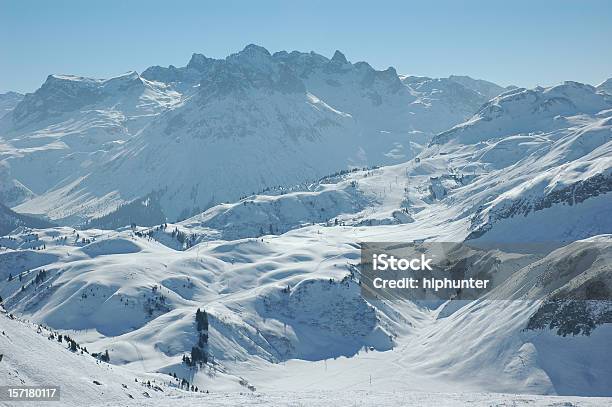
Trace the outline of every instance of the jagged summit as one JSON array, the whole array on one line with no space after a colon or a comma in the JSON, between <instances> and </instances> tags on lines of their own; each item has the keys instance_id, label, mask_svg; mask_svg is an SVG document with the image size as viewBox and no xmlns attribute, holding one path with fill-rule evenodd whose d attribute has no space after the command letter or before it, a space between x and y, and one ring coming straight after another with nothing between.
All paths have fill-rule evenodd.
<instances>
[{"instance_id":1,"label":"jagged summit","mask_svg":"<svg viewBox=\"0 0 612 407\"><path fill-rule=\"evenodd\" d=\"M348 63L348 62L344 54L338 50L336 50L331 60L332 63L343 65Z\"/></svg>"},{"instance_id":2,"label":"jagged summit","mask_svg":"<svg viewBox=\"0 0 612 407\"><path fill-rule=\"evenodd\" d=\"M166 217L175 220L254 191L277 185L304 182L345 168L397 163L413 157L432 135L467 120L489 97L455 81L438 79L410 81L400 78L395 69L377 70L366 62L351 63L339 50L330 59L314 52L282 51L271 53L262 46L251 44L221 60L194 53L184 67L149 67L141 75L131 72L109 79L95 79L66 75L52 75L39 90L29 95L0 121L0 126L15 142L9 158L11 179L5 184L17 201L22 212L48 214L52 219L81 220L101 216L149 196L155 196ZM51 172L32 171L23 157L37 153L37 162L60 161ZM223 180L212 177L191 177L184 174L225 174Z\"/></svg>"},{"instance_id":3,"label":"jagged summit","mask_svg":"<svg viewBox=\"0 0 612 407\"><path fill-rule=\"evenodd\" d=\"M345 69L357 69L364 72L385 72L382 76L394 77L398 75L393 68L382 71L376 71L366 62L350 63L342 52L336 50L331 59L312 51L308 52L292 51L279 51L272 54L264 47L254 44L249 44L242 50L223 59L208 58L202 54L194 53L186 66L178 68L172 65L166 68L158 66L149 67L143 72L142 76L147 79L170 83L184 82L197 83L210 73L227 63L237 66L241 69L247 67L271 73L279 71L278 65L282 63L299 77L304 79L316 71L321 70L332 73L339 69L339 74Z\"/></svg>"},{"instance_id":4,"label":"jagged summit","mask_svg":"<svg viewBox=\"0 0 612 407\"><path fill-rule=\"evenodd\" d=\"M193 53L191 58L186 66L187 69L195 69L201 71L209 66L214 60L214 59L206 57L205 55L197 53ZM171 67L175 69L172 65Z\"/></svg>"}]
</instances>

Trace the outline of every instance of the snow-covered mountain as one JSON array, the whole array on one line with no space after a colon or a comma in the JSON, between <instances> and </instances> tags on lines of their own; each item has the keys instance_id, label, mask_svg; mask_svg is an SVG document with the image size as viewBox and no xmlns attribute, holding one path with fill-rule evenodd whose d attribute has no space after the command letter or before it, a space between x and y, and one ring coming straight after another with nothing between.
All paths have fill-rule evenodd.
<instances>
[{"instance_id":1,"label":"snow-covered mountain","mask_svg":"<svg viewBox=\"0 0 612 407\"><path fill-rule=\"evenodd\" d=\"M7 235L19 227L40 228L45 228L53 226L53 224L44 220L38 218L17 213L0 203L0 235Z\"/></svg>"},{"instance_id":2,"label":"snow-covered mountain","mask_svg":"<svg viewBox=\"0 0 612 407\"><path fill-rule=\"evenodd\" d=\"M242 51L218 61L196 53L185 67L151 67L139 75L133 72L106 81L65 75L51 75L39 90L29 95L0 121L1 148L0 158L8 168L7 189L22 188L7 203L20 211L43 215L62 222L72 224L107 214L122 205L149 197L156 200L168 219L184 218L219 203L271 187L313 181L329 173L350 168L402 162L415 156L432 135L467 119L494 93L504 89L488 82L462 77L439 79L399 77L393 68L378 72L365 62L351 63L338 51L329 59L315 53L285 52L270 53L262 47L249 45ZM165 220L155 217L149 224Z\"/></svg>"},{"instance_id":3,"label":"snow-covered mountain","mask_svg":"<svg viewBox=\"0 0 612 407\"><path fill-rule=\"evenodd\" d=\"M603 88L572 82L546 88L505 88L466 77L432 78L397 75L392 69L378 72L365 63L349 63L339 51L330 60L314 53L270 53L259 46L252 46L221 61L195 54L186 67L154 67L105 81L55 75L2 119L3 195L20 212L39 214L74 223L86 218L87 228L42 225L13 221L22 216L3 206L11 236L0 237L0 293L5 309L23 320L0 317L0 325L9 335L0 336L0 353L7 354L9 383L44 384L44 368L54 362L73 367L61 382L70 391L73 380L85 380L84 398L104 391L110 403L160 405L197 403L244 404L253 400L279 405L335 400L350 406L367 391L376 405L462 405L469 403L611 405L612 225L612 98ZM496 288L479 299L431 303L363 296L359 242L469 242L476 254L466 273L486 273ZM57 344L57 333L67 334L91 353L109 354L110 364ZM31 360L16 359L17 339L41 351ZM191 367L185 358L206 350L209 363ZM213 395L178 390L182 379ZM201 327L198 310L206 312L206 329ZM72 390L69 405L83 404Z\"/></svg>"},{"instance_id":4,"label":"snow-covered mountain","mask_svg":"<svg viewBox=\"0 0 612 407\"><path fill-rule=\"evenodd\" d=\"M448 79L452 81L456 82L462 85L467 88L479 93L488 100L489 100L509 90L512 90L516 88L515 86L502 87L494 83L485 80L479 79L474 79L468 76L455 75L451 75Z\"/></svg>"},{"instance_id":5,"label":"snow-covered mountain","mask_svg":"<svg viewBox=\"0 0 612 407\"><path fill-rule=\"evenodd\" d=\"M299 391L305 387L319 391L364 390L363 368L378 384L378 391L470 391L609 396L610 361L607 347L610 340L609 300L582 308L559 296L609 284L612 253L609 179L612 138L608 99L586 85L567 83L555 87L513 90L490 101L469 120L437 136L418 157L397 165L338 173L310 183L246 197L237 202L217 205L183 222L114 230L57 228L31 230L23 227L0 242L3 246L0 295L9 311L75 337L94 353L108 350L112 363L139 374L176 374L201 388L236 391L242 389ZM431 308L407 301L372 300L360 295L359 241L463 241L467 239L478 244L522 243L521 251L486 253L487 261L499 265L489 272L497 285L490 297L470 302L453 302ZM182 359L198 341L195 314L199 307L208 313L207 349L220 376L186 366Z\"/></svg>"},{"instance_id":6,"label":"snow-covered mountain","mask_svg":"<svg viewBox=\"0 0 612 407\"><path fill-rule=\"evenodd\" d=\"M146 81L133 72L107 80L98 80L62 75L50 75L42 87L32 94L27 94L17 106L0 120L0 157L2 161L4 176L1 181L4 190L17 188L20 192L2 198L10 205L16 205L37 195L46 193L55 185L72 176L83 176L87 169L145 127L151 118L180 101L180 95L163 84Z\"/></svg>"},{"instance_id":7,"label":"snow-covered mountain","mask_svg":"<svg viewBox=\"0 0 612 407\"><path fill-rule=\"evenodd\" d=\"M0 93L0 118L12 110L23 99L24 95L16 92L9 92L5 93Z\"/></svg>"},{"instance_id":8,"label":"snow-covered mountain","mask_svg":"<svg viewBox=\"0 0 612 407\"><path fill-rule=\"evenodd\" d=\"M608 79L604 81L595 87L598 89L598 90L606 93L610 95L612 95L612 78L608 78Z\"/></svg>"},{"instance_id":9,"label":"snow-covered mountain","mask_svg":"<svg viewBox=\"0 0 612 407\"><path fill-rule=\"evenodd\" d=\"M0 203L10 207L15 206L36 196L33 192L12 176L8 162L0 161Z\"/></svg>"},{"instance_id":10,"label":"snow-covered mountain","mask_svg":"<svg viewBox=\"0 0 612 407\"><path fill-rule=\"evenodd\" d=\"M196 233L198 239L236 239L272 233L278 234L313 223L341 221L346 226L416 224L429 228L435 225L446 228L457 225L451 240L482 239L497 241L551 241L568 242L611 231L610 214L610 173L612 166L612 128L610 113L610 99L596 92L592 87L571 82L545 89L518 89L493 99L466 122L436 136L428 147L415 159L398 165L347 173L323 178L319 182L247 197L237 202L216 206L182 223L191 234ZM527 227L534 222L538 227Z\"/></svg>"},{"instance_id":11,"label":"snow-covered mountain","mask_svg":"<svg viewBox=\"0 0 612 407\"><path fill-rule=\"evenodd\" d=\"M457 176L481 179L478 183L469 182L463 189L477 209L471 220L471 238L477 238L486 233L489 239L538 240L557 240L568 241L610 231L610 203L612 156L612 99L588 85L568 82L551 88L517 89L495 98L481 108L477 114L466 122L436 136L424 156L445 155ZM536 229L527 226L535 222L540 226ZM565 220L561 223L557 222L560 217Z\"/></svg>"}]
</instances>

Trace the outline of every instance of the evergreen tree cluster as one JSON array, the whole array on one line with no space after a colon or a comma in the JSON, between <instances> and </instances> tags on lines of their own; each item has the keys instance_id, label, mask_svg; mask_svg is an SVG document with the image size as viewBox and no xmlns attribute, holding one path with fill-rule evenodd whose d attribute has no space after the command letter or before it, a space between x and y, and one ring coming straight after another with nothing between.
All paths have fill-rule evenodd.
<instances>
[{"instance_id":1,"label":"evergreen tree cluster","mask_svg":"<svg viewBox=\"0 0 612 407\"><path fill-rule=\"evenodd\" d=\"M146 298L146 301L143 305L145 312L151 317L157 312L161 312L161 313L170 311L170 307L166 303L166 298L161 292L161 291L157 286L153 286L152 289L151 296Z\"/></svg>"},{"instance_id":2,"label":"evergreen tree cluster","mask_svg":"<svg viewBox=\"0 0 612 407\"><path fill-rule=\"evenodd\" d=\"M194 384L190 384L190 382L184 378L178 379L176 373L171 374L179 383L179 388L184 389L188 391L198 392L205 393L209 393L208 390L204 392L203 389L201 392L198 387L193 385Z\"/></svg>"},{"instance_id":3,"label":"evergreen tree cluster","mask_svg":"<svg viewBox=\"0 0 612 407\"><path fill-rule=\"evenodd\" d=\"M43 282L45 279L47 275L47 272L44 268L37 273L35 278L34 281L37 285Z\"/></svg>"},{"instance_id":4,"label":"evergreen tree cluster","mask_svg":"<svg viewBox=\"0 0 612 407\"><path fill-rule=\"evenodd\" d=\"M108 363L110 362L110 358L108 352L108 350L105 350L105 353L100 355L99 358L101 360Z\"/></svg>"},{"instance_id":5,"label":"evergreen tree cluster","mask_svg":"<svg viewBox=\"0 0 612 407\"><path fill-rule=\"evenodd\" d=\"M208 363L208 317L206 311L198 308L196 312L196 329L198 333L198 343L192 347L191 352L189 356L185 355L183 357L183 362L189 366L195 366Z\"/></svg>"},{"instance_id":6,"label":"evergreen tree cluster","mask_svg":"<svg viewBox=\"0 0 612 407\"><path fill-rule=\"evenodd\" d=\"M67 335L64 334L63 337L64 341L68 344L68 347L71 351L76 352L80 347L80 345L73 339ZM62 338L61 340L62 335L58 335L58 342L62 342Z\"/></svg>"},{"instance_id":7,"label":"evergreen tree cluster","mask_svg":"<svg viewBox=\"0 0 612 407\"><path fill-rule=\"evenodd\" d=\"M196 242L196 240L197 236L195 234L187 235L186 233L179 230L175 226L175 228L172 232L172 237L176 239L176 240L187 248L189 248L193 246Z\"/></svg>"},{"instance_id":8,"label":"evergreen tree cluster","mask_svg":"<svg viewBox=\"0 0 612 407\"><path fill-rule=\"evenodd\" d=\"M196 327L197 331L204 331L208 332L208 319L206 311L202 311L198 308L196 312Z\"/></svg>"}]
</instances>

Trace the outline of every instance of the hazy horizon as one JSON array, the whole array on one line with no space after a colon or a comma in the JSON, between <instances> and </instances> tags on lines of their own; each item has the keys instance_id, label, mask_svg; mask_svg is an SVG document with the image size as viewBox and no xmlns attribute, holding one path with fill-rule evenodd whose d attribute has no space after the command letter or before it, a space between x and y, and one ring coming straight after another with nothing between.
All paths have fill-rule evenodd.
<instances>
[{"instance_id":1,"label":"hazy horizon","mask_svg":"<svg viewBox=\"0 0 612 407\"><path fill-rule=\"evenodd\" d=\"M545 86L570 80L596 85L612 75L612 54L603 52L607 47L607 38L612 38L612 3L601 1L579 3L543 1L535 3L526 1L498 3L475 1L466 5L447 1L409 3L390 1L370 6L341 1L330 4L325 2L287 3L276 1L255 4L232 1L212 6L204 2L182 2L179 7L169 7L162 2L125 2L113 1L85 6L73 0L65 0L52 4L32 1L0 2L0 34L5 40L0 47L0 91L32 92L40 86L49 74L69 74L106 79L131 70L141 72L151 65L184 66L193 52L222 59L252 43L263 46L272 53L283 50L313 51L330 58L337 48L352 62L366 61L378 70L392 66L401 74L437 77L465 75L494 82L503 86L512 85L526 87Z\"/></svg>"}]
</instances>

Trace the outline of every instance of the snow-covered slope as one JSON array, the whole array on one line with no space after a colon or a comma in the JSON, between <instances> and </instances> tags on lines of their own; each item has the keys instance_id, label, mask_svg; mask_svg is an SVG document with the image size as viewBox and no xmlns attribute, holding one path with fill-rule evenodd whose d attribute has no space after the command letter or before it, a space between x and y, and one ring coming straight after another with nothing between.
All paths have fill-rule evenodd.
<instances>
[{"instance_id":1,"label":"snow-covered slope","mask_svg":"<svg viewBox=\"0 0 612 407\"><path fill-rule=\"evenodd\" d=\"M381 406L403 405L408 406L490 406L492 402L503 405L544 407L564 403L579 407L610 406L610 400L605 398L560 397L485 393L457 393L425 392L420 390L409 392L358 390L308 391L304 385L299 391L241 392L192 392L177 388L178 381L163 374L143 374L118 366L98 361L85 352L69 350L68 343L56 340L59 332L11 317L0 311L0 353L3 357L0 363L0 371L4 380L2 385L17 386L58 386L60 390L60 401L47 401L44 405L59 406L100 406L118 405L141 406L196 406L204 404L211 406L234 406L251 404L277 406L305 405L310 406L325 406L331 404L348 407L358 403ZM331 367L318 373L328 380L333 373ZM215 372L218 378L221 372Z\"/></svg>"},{"instance_id":2,"label":"snow-covered slope","mask_svg":"<svg viewBox=\"0 0 612 407\"><path fill-rule=\"evenodd\" d=\"M166 85L145 80L136 73L132 72L109 80L99 80L63 75L50 75L41 88L32 94L27 94L15 108L0 120L0 158L3 162L3 178L0 184L4 190L18 188L21 192L7 196L3 194L6 205L15 205L35 196L46 192L66 178L84 176L88 169L136 133L142 130L152 118L180 101L180 95Z\"/></svg>"},{"instance_id":3,"label":"snow-covered slope","mask_svg":"<svg viewBox=\"0 0 612 407\"><path fill-rule=\"evenodd\" d=\"M16 92L9 92L5 93L0 93L0 117L4 116L4 115L13 110L16 105L23 99L24 95Z\"/></svg>"},{"instance_id":4,"label":"snow-covered slope","mask_svg":"<svg viewBox=\"0 0 612 407\"><path fill-rule=\"evenodd\" d=\"M477 92L482 95L488 100L489 100L509 90L512 90L516 88L515 86L502 87L494 83L487 81L479 79L474 79L468 76L452 75L448 77L449 79L462 85L467 88Z\"/></svg>"},{"instance_id":5,"label":"snow-covered slope","mask_svg":"<svg viewBox=\"0 0 612 407\"><path fill-rule=\"evenodd\" d=\"M403 164L353 172L261 196L248 197L236 203L215 206L204 213L182 223L187 234L196 234L195 240L231 239L281 233L312 223L359 226L411 224L424 233L432 237L443 233L454 240L475 239L497 241L551 241L566 242L612 231L611 211L612 126L610 122L609 101L589 87L566 83L554 88L519 91L519 101L513 92L493 100L469 121L436 137L432 143L418 158ZM558 94L565 92L572 95L568 88L578 87L578 94L565 99L563 105L576 106L563 115L540 107L549 105L550 97L559 102ZM488 114L493 107L501 112L492 120ZM517 131L516 127L527 127L532 123L533 131Z\"/></svg>"},{"instance_id":6,"label":"snow-covered slope","mask_svg":"<svg viewBox=\"0 0 612 407\"><path fill-rule=\"evenodd\" d=\"M0 161L0 203L1 203L9 207L15 206L36 196L33 192L12 176L8 163Z\"/></svg>"},{"instance_id":7,"label":"snow-covered slope","mask_svg":"<svg viewBox=\"0 0 612 407\"><path fill-rule=\"evenodd\" d=\"M376 71L364 63L350 64L339 51L331 60L313 53L271 53L251 45L221 61L195 54L186 68L150 68L145 72L105 81L56 76L2 120L8 132L2 146L7 184L3 190L21 212L44 213L67 222L97 215L84 229L11 224L11 235L0 238L0 295L8 311L74 338L91 352L109 352L111 366L62 348L22 322L3 319L1 323L33 347L46 340L34 361L9 359L8 373L18 369L28 383L44 382L40 366L55 363L76 367L65 380L88 383L83 395L94 397L101 387L88 386L95 379L108 386L109 404L119 404L144 377L163 384L145 399L125 401L137 405L219 403L317 404L314 393L328 400L371 393L375 404L451 405L505 403L611 405L610 302L612 243L612 99L600 89L570 81L550 88L510 89L483 104L498 88L463 76L440 79L398 76L393 70ZM504 243L521 244L485 254L497 287L481 299L433 304L362 296L359 242L380 241L467 242L479 247ZM123 113L117 139L110 135L107 144L84 147L59 128L77 116ZM176 390L174 375L214 394L205 396ZM208 364L198 367L183 362L195 347L208 351ZM30 168L48 169L51 156L60 158L57 173L45 179ZM584 306L569 299L589 292L600 297ZM196 319L198 309L207 311L206 339ZM437 134L423 150L410 142L424 142L439 127L452 129ZM494 395L489 392L564 396L560 398ZM93 136L96 125L87 125L77 139ZM155 93L153 107L133 101ZM178 223L165 220L185 217L198 208L205 210ZM371 166L374 156L391 165ZM12 355L16 346L0 342ZM83 400L73 396L67 403L77 405ZM19 177L28 171L30 184ZM576 395L608 398L578 399ZM436 391L457 394L433 396ZM43 122L48 131L35 130ZM7 209L10 220L19 216Z\"/></svg>"},{"instance_id":8,"label":"snow-covered slope","mask_svg":"<svg viewBox=\"0 0 612 407\"><path fill-rule=\"evenodd\" d=\"M612 95L612 78L608 78L608 79L604 81L598 85L596 87L597 90L600 91L604 92L610 95Z\"/></svg>"},{"instance_id":9,"label":"snow-covered slope","mask_svg":"<svg viewBox=\"0 0 612 407\"><path fill-rule=\"evenodd\" d=\"M519 255L509 263L497 290L514 301L483 300L431 309L408 302L368 300L361 296L353 266L360 253L353 240L370 238L377 233L396 240L408 238L411 232L403 225L362 228L330 227L306 227L275 237L201 243L186 251L176 251L140 233L91 231L78 233L63 228L37 232L37 242L46 244L44 253L17 249L30 243L31 235L17 235L2 256L2 279L6 282L8 270L26 270L3 285L0 292L9 310L73 336L92 353L108 350L112 363L137 373L158 372L186 377L200 388L235 391L248 384L265 393L280 388L286 391L313 390L368 389L368 374L376 381L376 391L484 391L547 394L610 396L609 324L603 321L586 334L559 336L554 325L529 325L544 320L538 314L543 299L609 265L612 243L609 236L599 237L600 250L592 262L558 283L547 274L576 256L582 242L562 248L539 261L540 256ZM187 368L180 360L197 341L195 309L204 308L209 315L208 348L220 377L211 376L206 369Z\"/></svg>"},{"instance_id":10,"label":"snow-covered slope","mask_svg":"<svg viewBox=\"0 0 612 407\"><path fill-rule=\"evenodd\" d=\"M213 233L210 237L234 240L249 237L255 237L267 234L281 234L293 229L310 224L327 222L341 215L345 216L362 211L371 205L374 198L363 194L357 187L355 183L345 180L340 184L327 184L320 182L313 185L313 191L301 191L286 193L279 195L258 195L245 198L235 203L218 205L181 223L188 230L202 234Z\"/></svg>"},{"instance_id":11,"label":"snow-covered slope","mask_svg":"<svg viewBox=\"0 0 612 407\"><path fill-rule=\"evenodd\" d=\"M538 87L533 89L518 88L507 92L491 100L481 107L471 119L433 138L432 144L440 144L452 139L458 142L472 144L477 142L523 132L548 131L568 126L567 117L580 114L587 115L593 115L600 112L607 117L605 111L612 108L612 99L607 95L596 91L593 86L568 81L563 84L547 88Z\"/></svg>"},{"instance_id":12,"label":"snow-covered slope","mask_svg":"<svg viewBox=\"0 0 612 407\"><path fill-rule=\"evenodd\" d=\"M9 208L0 203L0 235L7 235L19 227L42 228L51 227L53 223L38 218L14 212Z\"/></svg>"},{"instance_id":13,"label":"snow-covered slope","mask_svg":"<svg viewBox=\"0 0 612 407\"><path fill-rule=\"evenodd\" d=\"M495 91L495 85L466 78L421 81L401 79L393 68L378 72L365 62L350 63L339 51L330 59L314 53L278 52L272 55L262 47L249 45L242 51L217 61L195 53L186 67L151 67L141 75L132 72L108 81L53 74L37 92L27 95L21 103L0 122L0 157L8 166L8 189L19 184L32 195L22 193L10 202L19 211L41 214L70 225L114 211L122 205L154 195L168 220L183 219L222 202L233 201L244 195L279 185L288 185L315 180L329 173L349 168L402 162L415 156L431 136L470 117Z\"/></svg>"},{"instance_id":14,"label":"snow-covered slope","mask_svg":"<svg viewBox=\"0 0 612 407\"><path fill-rule=\"evenodd\" d=\"M59 386L59 401L49 401L44 404L61 406L98 405L107 403L116 405L161 398L164 390L168 391L168 378L161 375L142 375L99 361L79 348L75 351L71 351L67 340L57 341L57 331L14 318L12 315L7 315L0 305L0 353L2 357L0 368L3 386ZM17 401L0 401L4 405L9 406L16 405ZM155 383L156 389L145 384L147 380Z\"/></svg>"},{"instance_id":15,"label":"snow-covered slope","mask_svg":"<svg viewBox=\"0 0 612 407\"><path fill-rule=\"evenodd\" d=\"M490 103L499 107L499 125L492 133L487 107L463 125L441 135L416 159L397 165L338 173L315 182L246 197L235 203L218 205L181 223L117 231L57 229L23 233L5 241L3 279L12 270L19 270L21 282L14 276L0 292L10 310L62 330L75 330L79 340L95 351L107 349L115 363L140 371L188 374L196 385L231 390L246 384L267 392L279 388L297 391L304 386L319 390L364 389L363 369L371 373L382 391L411 390L479 391L610 396L607 383L612 374L606 345L611 337L605 308L555 308L548 305L559 291L578 291L586 282L609 282L610 235L568 245L576 240L610 232L610 125L606 101L591 88L579 86L575 95L563 85L559 89L536 89L534 98L499 97ZM518 253L496 277L499 284L497 294L514 302L482 300L466 304L452 303L434 310L408 302L371 301L362 297L358 287L358 241L462 241L466 238L485 243L506 242L547 243L560 248L543 259L538 245L531 246L532 254ZM187 368L180 360L197 341L195 309L205 308L210 322L208 348L225 377L218 382L205 372ZM581 255L582 245L602 244L601 251L585 266L568 275L562 267ZM563 105L576 107L560 113L533 107L533 101L562 93L569 95ZM516 122L534 123L534 133L516 133ZM521 202L518 212L503 211L506 202ZM43 253L27 249L44 245ZM514 120L501 117L509 110Z\"/></svg>"},{"instance_id":16,"label":"snow-covered slope","mask_svg":"<svg viewBox=\"0 0 612 407\"><path fill-rule=\"evenodd\" d=\"M447 163L455 184L443 188L442 195L447 194L449 202L470 198L471 210L476 210L470 217L471 238L483 238L494 240L550 240L569 241L611 231L610 202L612 155L612 130L611 113L612 100L588 85L567 82L559 86L529 90L521 89L509 92L490 101L470 120L435 137L430 146L422 155L422 162L434 162L442 160Z\"/></svg>"}]
</instances>

